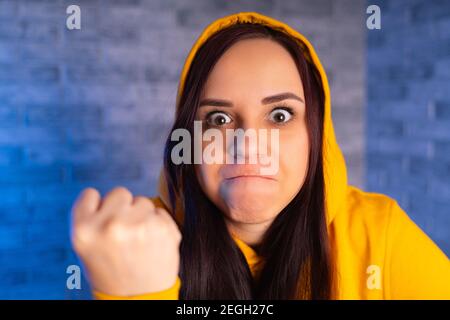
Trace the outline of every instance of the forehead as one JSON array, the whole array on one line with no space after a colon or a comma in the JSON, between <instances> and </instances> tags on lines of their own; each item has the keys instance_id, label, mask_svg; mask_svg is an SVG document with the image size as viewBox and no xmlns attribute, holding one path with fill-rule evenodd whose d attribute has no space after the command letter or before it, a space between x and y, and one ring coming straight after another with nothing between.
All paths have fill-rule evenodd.
<instances>
[{"instance_id":1,"label":"forehead","mask_svg":"<svg viewBox=\"0 0 450 320\"><path fill-rule=\"evenodd\" d=\"M226 95L244 94L267 95L284 91L290 91L302 95L303 93L301 78L295 63L291 55L283 46L272 40L266 39L246 39L236 43L227 50L219 59L210 74L204 88L204 95L213 95L217 98Z\"/></svg>"}]
</instances>

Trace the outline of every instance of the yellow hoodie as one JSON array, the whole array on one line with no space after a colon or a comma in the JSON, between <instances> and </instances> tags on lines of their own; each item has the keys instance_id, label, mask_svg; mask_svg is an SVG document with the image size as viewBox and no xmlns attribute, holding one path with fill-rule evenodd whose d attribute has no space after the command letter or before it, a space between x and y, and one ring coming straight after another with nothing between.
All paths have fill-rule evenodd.
<instances>
[{"instance_id":1,"label":"yellow hoodie","mask_svg":"<svg viewBox=\"0 0 450 320\"><path fill-rule=\"evenodd\" d=\"M185 62L179 83L177 101L181 94L189 68L199 48L213 33L237 23L249 23L262 24L287 33L301 42L309 49L312 61L321 75L325 96L324 137L323 148L327 222L330 242L336 266L336 287L335 298L340 299L450 299L450 264L448 258L433 242L407 215L394 200L385 195L365 192L347 184L347 178L345 162L336 140L331 117L331 107L329 87L326 75L313 47L305 37L285 24L274 19L254 12L242 12L216 20L205 29L194 44ZM177 299L181 282L178 278L176 283L165 291L130 297L117 297L94 291L93 296L98 299ZM234 239L243 253L253 274L257 271L255 267L260 259L253 249L234 236ZM161 174L158 197L152 199L156 204L170 210L165 181ZM176 218L181 222L183 218L183 212L176 211Z\"/></svg>"}]
</instances>

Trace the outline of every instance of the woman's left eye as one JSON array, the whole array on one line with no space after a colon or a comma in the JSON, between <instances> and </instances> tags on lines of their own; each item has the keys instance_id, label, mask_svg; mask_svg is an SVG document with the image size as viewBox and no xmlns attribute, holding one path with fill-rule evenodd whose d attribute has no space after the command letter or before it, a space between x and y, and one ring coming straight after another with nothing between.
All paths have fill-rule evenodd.
<instances>
[{"instance_id":1,"label":"woman's left eye","mask_svg":"<svg viewBox=\"0 0 450 320\"><path fill-rule=\"evenodd\" d=\"M269 120L276 123L283 123L287 122L292 118L292 114L289 110L281 108L276 108L278 109L274 109L269 115Z\"/></svg>"}]
</instances>

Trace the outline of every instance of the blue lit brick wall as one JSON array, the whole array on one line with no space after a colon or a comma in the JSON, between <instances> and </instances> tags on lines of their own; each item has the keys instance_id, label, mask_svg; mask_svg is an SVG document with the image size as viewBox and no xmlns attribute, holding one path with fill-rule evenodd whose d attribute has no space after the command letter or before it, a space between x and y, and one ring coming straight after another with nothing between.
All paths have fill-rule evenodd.
<instances>
[{"instance_id":1,"label":"blue lit brick wall","mask_svg":"<svg viewBox=\"0 0 450 320\"><path fill-rule=\"evenodd\" d=\"M171 12L164 1L141 2L137 1L75 1L82 9L82 30L66 30L66 7L74 2L64 1L0 1L0 195L0 298L44 298L67 299L89 298L89 288L82 282L82 290L67 290L66 285L66 267L78 263L69 243L69 210L76 196L85 186L94 186L103 193L118 185L126 186L136 194L153 195L162 155L163 141L171 118L178 70L187 46L192 40L192 34L168 33L176 27L176 14Z\"/></svg>"},{"instance_id":2,"label":"blue lit brick wall","mask_svg":"<svg viewBox=\"0 0 450 320\"><path fill-rule=\"evenodd\" d=\"M83 282L81 291L66 289L66 266L77 263L68 241L68 211L78 192L86 186L94 186L103 193L117 185L124 185L136 194L153 195L162 155L164 137L171 121L179 72L190 47L203 28L214 19L232 12L252 10L274 16L300 30L312 40L330 77L334 118L338 139L346 157L350 183L389 194L398 200L413 218L446 252L450 252L449 237L450 124L449 69L450 43L448 1L388 1L380 3L382 11L382 31L365 30L365 1L351 0L285 0L281 1L167 0L77 0L0 0L0 195L0 298L41 298L76 299L89 297L88 285ZM68 4L79 4L82 11L82 31L68 31L65 27L65 10Z\"/></svg>"},{"instance_id":3,"label":"blue lit brick wall","mask_svg":"<svg viewBox=\"0 0 450 320\"><path fill-rule=\"evenodd\" d=\"M450 64L450 2L445 0L425 1L370 1L370 4L379 4L382 14L382 30L368 31L367 66L368 93L367 104L367 189L386 193L394 197L409 214L440 246L446 253L450 254Z\"/></svg>"},{"instance_id":4,"label":"blue lit brick wall","mask_svg":"<svg viewBox=\"0 0 450 320\"><path fill-rule=\"evenodd\" d=\"M350 180L357 185L363 186L363 123L364 17L363 1L343 1L336 7L331 0L305 1L245 1L199 0L191 1L159 0L145 1L81 0L73 1L51 0L0 0L0 195L0 298L57 299L77 299L90 297L88 285L83 281L81 290L66 290L66 266L78 263L69 245L68 215L72 203L81 189L92 185L104 193L116 185L126 186L136 194L153 195L162 158L163 142L171 121L179 72L190 47L203 28L214 19L233 12L253 10L276 17L303 31L314 43L330 76L334 100L335 116L341 119L336 125L350 168ZM66 8L70 3L81 6L81 30L66 30Z\"/></svg>"}]
</instances>

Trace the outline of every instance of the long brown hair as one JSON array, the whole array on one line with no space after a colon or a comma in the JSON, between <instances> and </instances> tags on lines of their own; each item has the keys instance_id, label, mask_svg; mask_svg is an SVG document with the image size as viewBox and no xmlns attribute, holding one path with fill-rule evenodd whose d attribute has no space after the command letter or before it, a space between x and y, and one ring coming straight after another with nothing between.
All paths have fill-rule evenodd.
<instances>
[{"instance_id":1,"label":"long brown hair","mask_svg":"<svg viewBox=\"0 0 450 320\"><path fill-rule=\"evenodd\" d=\"M265 234L258 248L258 253L264 261L264 266L257 280L253 279L249 267L243 254L230 235L221 212L203 192L195 175L194 164L173 164L170 155L175 143L168 137L165 148L164 162L171 204L174 209L178 198L184 210L184 222L182 227L181 258L180 275L182 284L180 292L180 299L329 299L332 294L332 265L330 256L325 211L323 166L322 161L322 148L324 105L324 96L320 76L314 65L310 62L308 51L300 42L280 31L258 24L239 23L217 32L208 39L198 51L187 74L185 85L179 99L176 117L172 130L183 128L189 130L193 135L193 124L198 107L201 91L213 67L225 51L238 41L245 39L259 38L270 39L277 42L289 51L296 64L304 86L307 124L310 143L308 170L303 186L297 195L278 215Z\"/></svg>"}]
</instances>

